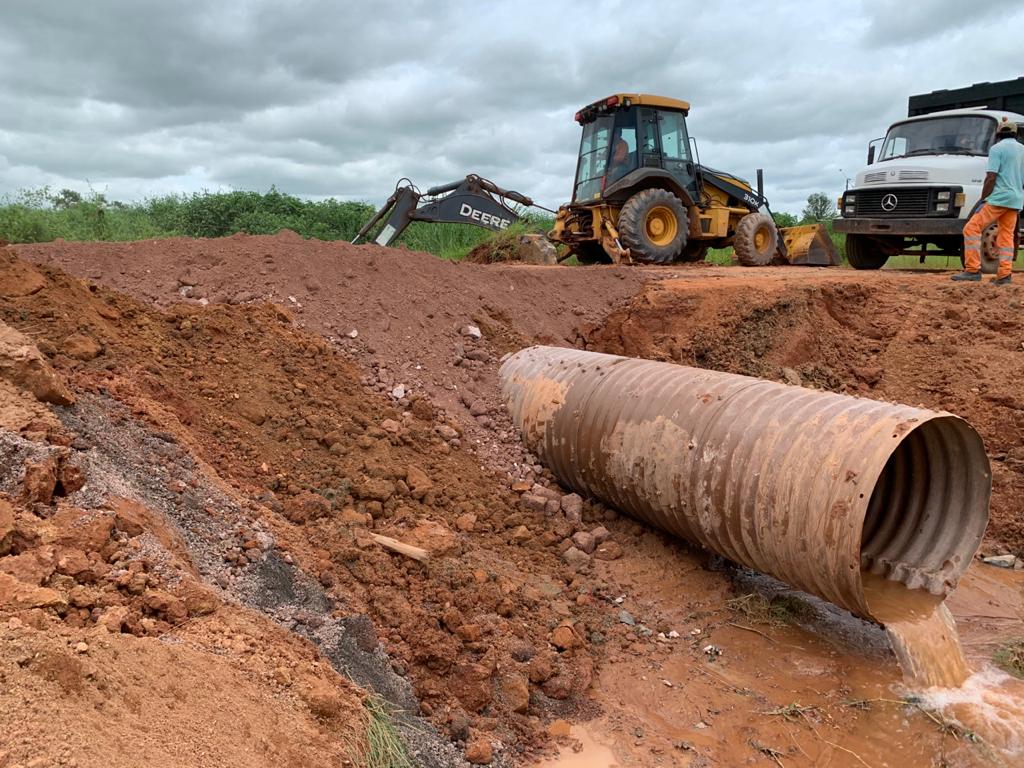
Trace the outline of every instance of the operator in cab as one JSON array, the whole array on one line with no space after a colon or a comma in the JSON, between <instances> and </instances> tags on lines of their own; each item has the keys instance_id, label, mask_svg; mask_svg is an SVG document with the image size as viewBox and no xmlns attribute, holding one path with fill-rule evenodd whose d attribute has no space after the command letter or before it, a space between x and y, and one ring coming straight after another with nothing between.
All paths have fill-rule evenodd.
<instances>
[{"instance_id":1,"label":"operator in cab","mask_svg":"<svg viewBox=\"0 0 1024 768\"><path fill-rule=\"evenodd\" d=\"M994 143L989 152L987 170L981 197L983 205L970 219L964 228L964 271L951 277L956 281L977 282L981 280L981 243L983 231L995 222L999 228L996 241L999 262L997 274L993 281L997 285L1007 285L1011 281L1019 213L1024 206L1024 146L1016 140L1017 126L1004 118L997 129Z\"/></svg>"},{"instance_id":2,"label":"operator in cab","mask_svg":"<svg viewBox=\"0 0 1024 768\"><path fill-rule=\"evenodd\" d=\"M636 165L636 159L635 154L630 152L628 144L625 139L619 138L615 143L613 147L612 158L608 173L608 179L609 183L614 182L634 169Z\"/></svg>"}]
</instances>

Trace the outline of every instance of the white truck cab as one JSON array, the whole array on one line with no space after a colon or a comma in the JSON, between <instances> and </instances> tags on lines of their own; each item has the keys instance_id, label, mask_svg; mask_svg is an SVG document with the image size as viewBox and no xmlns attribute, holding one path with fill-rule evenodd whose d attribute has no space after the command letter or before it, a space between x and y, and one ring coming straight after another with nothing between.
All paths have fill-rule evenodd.
<instances>
[{"instance_id":1,"label":"white truck cab","mask_svg":"<svg viewBox=\"0 0 1024 768\"><path fill-rule=\"evenodd\" d=\"M960 95L973 89L963 89L910 98L912 116L891 125L884 138L871 141L868 151L868 165L857 173L854 185L844 193L839 202L840 217L834 222L835 231L846 233L846 253L851 266L858 269L879 269L891 255L904 254L945 256L963 254L962 228L979 203L986 172L987 158L998 122L1005 118L1018 125L1018 140L1024 143L1024 114L982 106L945 109L914 115L915 99L931 98L934 103L936 95ZM997 261L994 256L994 230L983 240L983 271L994 271ZM1008 82L1019 87L1024 95L1024 79ZM993 87L986 83L972 88Z\"/></svg>"}]
</instances>

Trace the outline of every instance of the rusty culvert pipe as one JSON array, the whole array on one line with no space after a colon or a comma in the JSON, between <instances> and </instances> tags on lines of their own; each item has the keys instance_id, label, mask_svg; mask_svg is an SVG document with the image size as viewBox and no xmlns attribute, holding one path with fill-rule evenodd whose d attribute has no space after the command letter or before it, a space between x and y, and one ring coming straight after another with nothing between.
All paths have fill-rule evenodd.
<instances>
[{"instance_id":1,"label":"rusty culvert pipe","mask_svg":"<svg viewBox=\"0 0 1024 768\"><path fill-rule=\"evenodd\" d=\"M864 616L870 616L862 588L861 569L940 595L950 592L970 563L987 525L991 479L989 463L980 437L966 421L949 414L779 384L754 378L651 361L552 347L531 347L511 356L499 370L503 398L526 443L565 485L713 551Z\"/></svg>"}]
</instances>

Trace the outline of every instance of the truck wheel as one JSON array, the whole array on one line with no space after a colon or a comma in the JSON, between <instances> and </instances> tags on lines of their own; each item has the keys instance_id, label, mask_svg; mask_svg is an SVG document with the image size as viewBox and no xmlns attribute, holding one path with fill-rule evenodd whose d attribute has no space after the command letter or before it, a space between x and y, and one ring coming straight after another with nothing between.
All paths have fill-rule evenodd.
<instances>
[{"instance_id":1,"label":"truck wheel","mask_svg":"<svg viewBox=\"0 0 1024 768\"><path fill-rule=\"evenodd\" d=\"M755 213L746 214L739 222L736 229L733 245L737 259L743 266L764 266L770 263L776 252L778 245L778 230L771 216L765 213Z\"/></svg>"},{"instance_id":2,"label":"truck wheel","mask_svg":"<svg viewBox=\"0 0 1024 768\"><path fill-rule=\"evenodd\" d=\"M887 262L888 254L884 253L877 245L873 243L872 238L863 235L847 234L846 239L845 252L848 261L853 268L858 270L879 269Z\"/></svg>"},{"instance_id":3,"label":"truck wheel","mask_svg":"<svg viewBox=\"0 0 1024 768\"><path fill-rule=\"evenodd\" d=\"M579 243L574 246L574 254L578 262L582 265L607 264L613 263L612 260L605 251L599 242L589 241L587 242Z\"/></svg>"},{"instance_id":4,"label":"truck wheel","mask_svg":"<svg viewBox=\"0 0 1024 768\"><path fill-rule=\"evenodd\" d=\"M618 217L618 228L620 241L624 247L628 248L633 259L644 262L667 263L676 259L685 247L688 230L688 216L681 200L670 192L659 189L649 189L635 193L623 206Z\"/></svg>"},{"instance_id":5,"label":"truck wheel","mask_svg":"<svg viewBox=\"0 0 1024 768\"><path fill-rule=\"evenodd\" d=\"M981 265L981 272L984 274L996 274L999 262L998 257L998 247L996 241L998 234L998 225L994 224L983 231L980 251Z\"/></svg>"}]
</instances>

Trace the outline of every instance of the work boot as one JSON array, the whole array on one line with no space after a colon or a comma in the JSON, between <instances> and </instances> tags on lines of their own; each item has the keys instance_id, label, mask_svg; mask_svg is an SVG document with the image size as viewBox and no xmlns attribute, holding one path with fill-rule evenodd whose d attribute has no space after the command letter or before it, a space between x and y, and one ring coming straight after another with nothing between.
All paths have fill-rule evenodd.
<instances>
[{"instance_id":1,"label":"work boot","mask_svg":"<svg viewBox=\"0 0 1024 768\"><path fill-rule=\"evenodd\" d=\"M1005 276L996 278L991 281L993 285L1009 285L1011 282L1012 275L1007 275Z\"/></svg>"},{"instance_id":2,"label":"work boot","mask_svg":"<svg viewBox=\"0 0 1024 768\"><path fill-rule=\"evenodd\" d=\"M950 278L954 281L960 281L977 282L981 281L981 274L978 272L973 272L963 271L963 272L956 274Z\"/></svg>"}]
</instances>

